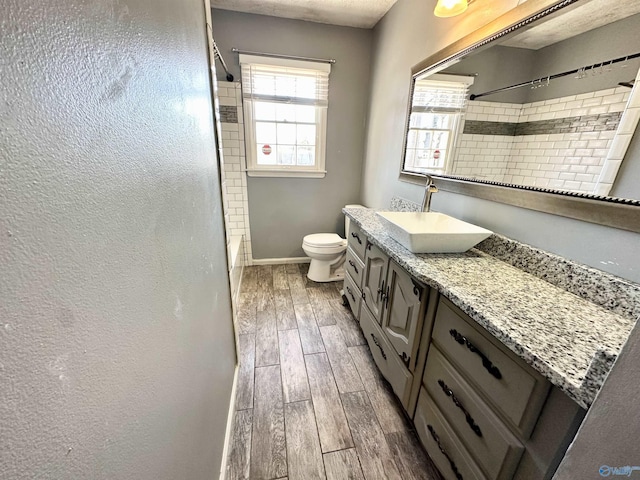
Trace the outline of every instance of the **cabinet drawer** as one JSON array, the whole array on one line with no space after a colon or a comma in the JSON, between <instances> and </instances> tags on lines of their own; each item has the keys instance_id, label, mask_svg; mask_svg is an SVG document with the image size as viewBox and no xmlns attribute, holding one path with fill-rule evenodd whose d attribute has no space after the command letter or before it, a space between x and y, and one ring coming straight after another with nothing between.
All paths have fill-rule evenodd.
<instances>
[{"instance_id":1,"label":"cabinet drawer","mask_svg":"<svg viewBox=\"0 0 640 480\"><path fill-rule=\"evenodd\" d=\"M348 237L348 246L352 249L355 254L360 260L364 261L366 244L367 244L367 237L362 232L360 228L352 221L350 223Z\"/></svg>"},{"instance_id":2,"label":"cabinet drawer","mask_svg":"<svg viewBox=\"0 0 640 480\"><path fill-rule=\"evenodd\" d=\"M414 420L414 425L422 443L443 477L447 480L487 480L466 449L457 437L450 426L439 411L425 390L421 388Z\"/></svg>"},{"instance_id":3,"label":"cabinet drawer","mask_svg":"<svg viewBox=\"0 0 640 480\"><path fill-rule=\"evenodd\" d=\"M360 289L362 288L362 281L364 269L364 262L358 258L351 248L348 248L347 250L345 262L345 270L349 273L357 287Z\"/></svg>"},{"instance_id":4,"label":"cabinet drawer","mask_svg":"<svg viewBox=\"0 0 640 480\"><path fill-rule=\"evenodd\" d=\"M347 272L344 279L344 294L356 319L359 319L360 311L360 306L362 298L362 295L359 289L355 284L349 273Z\"/></svg>"},{"instance_id":5,"label":"cabinet drawer","mask_svg":"<svg viewBox=\"0 0 640 480\"><path fill-rule=\"evenodd\" d=\"M395 393L399 398L405 409L407 408L413 376L404 365L401 360L387 340L377 322L364 302L361 307L360 318L360 324L374 359L382 374L391 385Z\"/></svg>"},{"instance_id":6,"label":"cabinet drawer","mask_svg":"<svg viewBox=\"0 0 640 480\"><path fill-rule=\"evenodd\" d=\"M429 351L423 382L425 388L458 437L490 479L504 480L511 478L517 466L524 449L520 442L496 416L474 390L434 346Z\"/></svg>"},{"instance_id":7,"label":"cabinet drawer","mask_svg":"<svg viewBox=\"0 0 640 480\"><path fill-rule=\"evenodd\" d=\"M440 350L456 366L458 371L486 397L506 419L510 422L527 438L531 433L548 392L550 384L540 375L502 346L498 346L498 340L490 339L490 335L446 299L440 298L432 338Z\"/></svg>"}]
</instances>

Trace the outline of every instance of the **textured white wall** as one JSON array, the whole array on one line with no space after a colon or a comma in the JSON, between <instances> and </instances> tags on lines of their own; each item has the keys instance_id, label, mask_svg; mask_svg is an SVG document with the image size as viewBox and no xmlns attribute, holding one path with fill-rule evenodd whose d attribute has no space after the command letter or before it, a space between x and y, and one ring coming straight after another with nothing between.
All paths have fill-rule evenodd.
<instances>
[{"instance_id":1,"label":"textured white wall","mask_svg":"<svg viewBox=\"0 0 640 480\"><path fill-rule=\"evenodd\" d=\"M219 472L235 359L221 204L212 115L203 4L197 0L61 0L54 2L4 0L0 5L0 399L0 479L79 479L140 480L211 479Z\"/></svg>"}]
</instances>

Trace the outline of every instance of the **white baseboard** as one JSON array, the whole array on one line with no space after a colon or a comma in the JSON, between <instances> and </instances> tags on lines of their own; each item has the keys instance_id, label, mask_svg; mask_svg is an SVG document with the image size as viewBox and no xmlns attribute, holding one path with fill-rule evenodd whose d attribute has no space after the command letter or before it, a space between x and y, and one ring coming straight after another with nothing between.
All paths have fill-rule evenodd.
<instances>
[{"instance_id":1,"label":"white baseboard","mask_svg":"<svg viewBox=\"0 0 640 480\"><path fill-rule=\"evenodd\" d=\"M253 265L266 265L287 264L310 263L311 259L308 257L289 257L287 258L282 258L260 259L253 259L252 261Z\"/></svg>"},{"instance_id":2,"label":"white baseboard","mask_svg":"<svg viewBox=\"0 0 640 480\"><path fill-rule=\"evenodd\" d=\"M235 415L236 390L239 371L239 364L236 364L232 388L227 421L222 459L219 480L225 480L226 478L227 463L230 445L232 440L234 419Z\"/></svg>"}]
</instances>

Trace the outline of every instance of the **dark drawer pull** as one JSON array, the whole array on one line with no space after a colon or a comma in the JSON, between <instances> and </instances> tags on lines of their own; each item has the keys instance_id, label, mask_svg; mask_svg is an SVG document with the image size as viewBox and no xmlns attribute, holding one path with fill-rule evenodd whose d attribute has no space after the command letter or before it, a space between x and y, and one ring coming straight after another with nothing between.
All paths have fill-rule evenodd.
<instances>
[{"instance_id":1,"label":"dark drawer pull","mask_svg":"<svg viewBox=\"0 0 640 480\"><path fill-rule=\"evenodd\" d=\"M356 300L354 295L352 291L349 286L346 286L346 289L349 294L355 303Z\"/></svg>"},{"instance_id":2,"label":"dark drawer pull","mask_svg":"<svg viewBox=\"0 0 640 480\"><path fill-rule=\"evenodd\" d=\"M450 329L450 334L459 344L464 345L473 353L474 353L481 357L483 366L489 373L497 379L501 379L502 375L499 369L472 343L464 336L454 329Z\"/></svg>"},{"instance_id":3,"label":"dark drawer pull","mask_svg":"<svg viewBox=\"0 0 640 480\"><path fill-rule=\"evenodd\" d=\"M462 476L459 472L456 465L453 461L449 456L442 445L438 436L431 425L427 425L428 430L436 443L441 453L445 456L448 461L453 472L457 480L463 480Z\"/></svg>"},{"instance_id":4,"label":"dark drawer pull","mask_svg":"<svg viewBox=\"0 0 640 480\"><path fill-rule=\"evenodd\" d=\"M472 430L477 436L482 437L482 433L480 428L475 422L471 415L468 413L459 400L452 391L446 384L443 380L439 379L438 383L441 388L446 395L451 398L455 406L461 410L465 416L466 421Z\"/></svg>"},{"instance_id":5,"label":"dark drawer pull","mask_svg":"<svg viewBox=\"0 0 640 480\"><path fill-rule=\"evenodd\" d=\"M371 250L371 248L373 244L370 242L368 240L365 248L368 250Z\"/></svg>"},{"instance_id":6,"label":"dark drawer pull","mask_svg":"<svg viewBox=\"0 0 640 480\"><path fill-rule=\"evenodd\" d=\"M356 274L360 273L359 272L356 264L351 260L348 261L348 262L350 266L354 269Z\"/></svg>"},{"instance_id":7,"label":"dark drawer pull","mask_svg":"<svg viewBox=\"0 0 640 480\"><path fill-rule=\"evenodd\" d=\"M371 335L371 336L376 346L379 348L382 355L385 360L387 359L386 355L383 349L378 340L372 332Z\"/></svg>"},{"instance_id":8,"label":"dark drawer pull","mask_svg":"<svg viewBox=\"0 0 640 480\"><path fill-rule=\"evenodd\" d=\"M351 235L353 238L357 238L356 239L361 246L362 244L362 242L358 234L354 232L352 232Z\"/></svg>"}]
</instances>

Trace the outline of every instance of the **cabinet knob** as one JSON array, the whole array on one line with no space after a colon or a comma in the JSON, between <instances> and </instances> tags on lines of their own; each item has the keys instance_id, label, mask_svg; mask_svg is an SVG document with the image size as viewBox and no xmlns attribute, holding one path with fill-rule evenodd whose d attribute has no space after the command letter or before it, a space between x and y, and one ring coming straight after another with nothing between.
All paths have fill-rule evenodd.
<instances>
[{"instance_id":1,"label":"cabinet knob","mask_svg":"<svg viewBox=\"0 0 640 480\"><path fill-rule=\"evenodd\" d=\"M362 244L362 242L358 234L354 232L352 232L351 235L354 239L355 238L360 245Z\"/></svg>"},{"instance_id":2,"label":"cabinet knob","mask_svg":"<svg viewBox=\"0 0 640 480\"><path fill-rule=\"evenodd\" d=\"M348 262L350 266L354 269L355 273L358 274L359 272L356 264L351 260L348 261Z\"/></svg>"}]
</instances>

